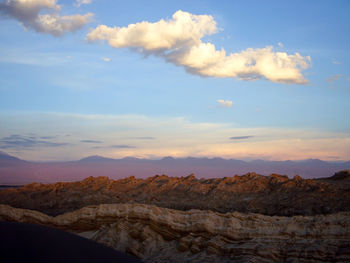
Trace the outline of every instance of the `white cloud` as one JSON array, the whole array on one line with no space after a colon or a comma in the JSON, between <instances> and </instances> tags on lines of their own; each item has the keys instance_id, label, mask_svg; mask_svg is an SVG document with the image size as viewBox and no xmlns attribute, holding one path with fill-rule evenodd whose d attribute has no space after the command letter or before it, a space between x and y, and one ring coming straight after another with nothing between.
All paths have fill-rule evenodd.
<instances>
[{"instance_id":1,"label":"white cloud","mask_svg":"<svg viewBox=\"0 0 350 263\"><path fill-rule=\"evenodd\" d=\"M223 107L228 108L233 106L233 102L229 100L224 100L220 99L216 101L221 105L219 106Z\"/></svg>"},{"instance_id":2,"label":"white cloud","mask_svg":"<svg viewBox=\"0 0 350 263\"><path fill-rule=\"evenodd\" d=\"M282 42L278 42L278 44L277 44L279 48L283 48L284 46Z\"/></svg>"},{"instance_id":3,"label":"white cloud","mask_svg":"<svg viewBox=\"0 0 350 263\"><path fill-rule=\"evenodd\" d=\"M111 58L103 57L101 59L106 62L112 61L111 60Z\"/></svg>"},{"instance_id":4,"label":"white cloud","mask_svg":"<svg viewBox=\"0 0 350 263\"><path fill-rule=\"evenodd\" d=\"M179 10L168 20L163 20L153 23L145 21L123 27L109 27L105 25L100 25L89 33L86 38L90 41L107 41L113 48L129 48L147 55L150 54L162 57L167 61L185 67L186 71L195 74L203 76L220 77L236 77L240 79L251 80L265 78L274 82L303 84L308 82L300 72L311 65L311 58L302 56L298 53L292 54L288 54L284 52L275 52L272 46L257 49L249 48L238 53L234 53L226 54L225 49L217 50L214 44L202 42L202 38L218 32L216 22L212 16L208 15L194 15L190 13Z\"/></svg>"},{"instance_id":5,"label":"white cloud","mask_svg":"<svg viewBox=\"0 0 350 263\"><path fill-rule=\"evenodd\" d=\"M60 36L68 32L74 32L81 28L90 21L93 15L91 12L83 15L78 14L61 16L58 14L61 9L61 6L57 4L57 0L8 0L5 2L0 4L0 14L6 17L15 19L21 23L26 28L35 30L37 32L50 34L56 36ZM48 13L41 14L44 10Z\"/></svg>"},{"instance_id":6,"label":"white cloud","mask_svg":"<svg viewBox=\"0 0 350 263\"><path fill-rule=\"evenodd\" d=\"M76 0L75 4L74 5L78 7L81 7L79 6L84 5L92 3L92 0Z\"/></svg>"},{"instance_id":7,"label":"white cloud","mask_svg":"<svg viewBox=\"0 0 350 263\"><path fill-rule=\"evenodd\" d=\"M338 60L334 59L333 58L332 63L337 65L341 64Z\"/></svg>"}]
</instances>

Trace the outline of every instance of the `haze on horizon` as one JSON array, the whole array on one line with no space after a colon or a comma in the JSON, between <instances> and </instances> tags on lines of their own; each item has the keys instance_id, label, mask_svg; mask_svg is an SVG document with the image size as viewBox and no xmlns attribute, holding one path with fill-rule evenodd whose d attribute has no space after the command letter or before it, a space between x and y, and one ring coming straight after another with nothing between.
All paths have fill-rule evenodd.
<instances>
[{"instance_id":1,"label":"haze on horizon","mask_svg":"<svg viewBox=\"0 0 350 263\"><path fill-rule=\"evenodd\" d=\"M181 157L218 157L232 159L298 160L314 158L329 161L350 160L350 123L349 118L350 70L350 3L346 1L270 1L268 5L259 1L227 1L220 3L211 0L164 2L152 0L142 4L135 0L127 1L0 0L1 33L0 52L0 150L25 160L48 161L76 160L91 155L118 158L129 156L154 159L166 156Z\"/></svg>"}]
</instances>

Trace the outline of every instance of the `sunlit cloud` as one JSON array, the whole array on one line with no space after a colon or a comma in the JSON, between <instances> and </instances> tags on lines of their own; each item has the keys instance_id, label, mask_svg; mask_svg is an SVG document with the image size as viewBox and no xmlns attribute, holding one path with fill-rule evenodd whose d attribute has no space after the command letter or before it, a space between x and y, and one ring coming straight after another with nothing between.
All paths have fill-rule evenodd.
<instances>
[{"instance_id":1,"label":"sunlit cloud","mask_svg":"<svg viewBox=\"0 0 350 263\"><path fill-rule=\"evenodd\" d=\"M82 28L83 26L91 21L93 14L89 13L83 15L77 14L60 16L61 6L57 4L57 0L7 0L3 3L0 3L0 15L17 20L27 29L32 29L39 33L43 33L50 34L54 36L61 36L68 32L74 32Z\"/></svg>"},{"instance_id":2,"label":"sunlit cloud","mask_svg":"<svg viewBox=\"0 0 350 263\"><path fill-rule=\"evenodd\" d=\"M283 48L284 46L282 42L278 42L277 44L279 48Z\"/></svg>"},{"instance_id":3,"label":"sunlit cloud","mask_svg":"<svg viewBox=\"0 0 350 263\"><path fill-rule=\"evenodd\" d=\"M101 59L106 62L110 62L111 60L111 58L103 57Z\"/></svg>"},{"instance_id":4,"label":"sunlit cloud","mask_svg":"<svg viewBox=\"0 0 350 263\"><path fill-rule=\"evenodd\" d=\"M220 106L225 108L229 108L233 106L233 102L229 100L226 100L220 99L216 101L220 104Z\"/></svg>"},{"instance_id":5,"label":"sunlit cloud","mask_svg":"<svg viewBox=\"0 0 350 263\"><path fill-rule=\"evenodd\" d=\"M302 71L310 67L311 59L309 56L303 57L298 53L292 54L288 54L284 52L275 52L273 46L267 46L263 48L249 48L240 52L227 54L224 48L219 50L211 43L202 41L203 37L211 35L218 32L217 24L213 17L209 15L196 15L179 10L173 14L172 19L153 22L143 21L135 24L131 24L126 27L109 27L105 25L100 25L94 29L87 35L86 39L90 41L107 41L109 45L115 48L129 48L134 51L142 53L146 55L153 55L164 58L168 62L184 67L187 72L197 75L222 78L231 77L246 80L254 80L264 78L273 82L303 84L308 82L303 76Z\"/></svg>"}]
</instances>

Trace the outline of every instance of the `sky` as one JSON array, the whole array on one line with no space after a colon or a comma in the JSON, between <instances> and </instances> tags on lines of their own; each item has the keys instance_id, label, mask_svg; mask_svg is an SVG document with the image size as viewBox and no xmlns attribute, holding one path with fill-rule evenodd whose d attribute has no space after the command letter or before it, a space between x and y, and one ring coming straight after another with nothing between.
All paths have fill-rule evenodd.
<instances>
[{"instance_id":1,"label":"sky","mask_svg":"<svg viewBox=\"0 0 350 263\"><path fill-rule=\"evenodd\" d=\"M216 157L240 159L295 160L314 158L330 161L350 160L350 20L350 1L304 1L153 1L79 0L75 1L43 0L0 0L0 150L27 160L53 161L74 160L91 155L99 155L115 158L130 156L156 159L164 156L183 157Z\"/></svg>"}]
</instances>

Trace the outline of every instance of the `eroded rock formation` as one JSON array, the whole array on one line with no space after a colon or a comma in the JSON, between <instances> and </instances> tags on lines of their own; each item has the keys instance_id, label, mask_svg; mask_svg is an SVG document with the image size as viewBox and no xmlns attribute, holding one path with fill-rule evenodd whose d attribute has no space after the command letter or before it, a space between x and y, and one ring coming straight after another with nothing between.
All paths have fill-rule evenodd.
<instances>
[{"instance_id":1,"label":"eroded rock formation","mask_svg":"<svg viewBox=\"0 0 350 263\"><path fill-rule=\"evenodd\" d=\"M62 229L81 235L114 248L120 251L135 255L147 262L350 262L350 212L345 212L328 215L283 217L252 214L244 214L236 212L223 214L211 211L195 210L181 211L142 204L106 204L97 206L89 206L76 211L52 217L36 211L15 208L5 205L0 205L0 220L35 223Z\"/></svg>"},{"instance_id":2,"label":"eroded rock formation","mask_svg":"<svg viewBox=\"0 0 350 263\"><path fill-rule=\"evenodd\" d=\"M33 183L17 189L8 189L0 191L0 203L20 208L34 209L51 215L55 215L81 208L85 206L110 203L143 203L181 210L198 209L206 209L225 213L234 211L258 213L268 215L279 215L284 216L326 214L344 211L350 211L350 174L348 170L325 179L303 179L296 175L292 180L286 176L276 175L264 176L253 173L240 176L210 179L197 179L193 175L185 177L169 177L165 175L151 177L147 179L138 179L131 177L115 181L105 177L90 177L82 181L69 183L43 184Z\"/></svg>"}]
</instances>

